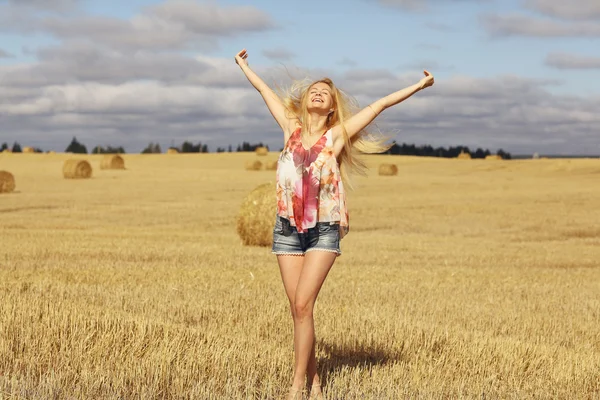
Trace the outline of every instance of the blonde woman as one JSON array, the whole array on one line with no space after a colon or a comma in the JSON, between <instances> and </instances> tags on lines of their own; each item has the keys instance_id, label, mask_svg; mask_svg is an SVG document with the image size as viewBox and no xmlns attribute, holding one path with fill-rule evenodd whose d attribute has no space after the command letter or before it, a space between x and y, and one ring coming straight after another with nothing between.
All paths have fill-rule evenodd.
<instances>
[{"instance_id":1,"label":"blonde woman","mask_svg":"<svg viewBox=\"0 0 600 400\"><path fill-rule=\"evenodd\" d=\"M369 134L364 130L382 111L401 102L421 90L434 84L434 77L424 70L425 77L415 84L384 97L357 112L353 107L354 103L327 78L308 84L299 83L292 87L287 95L280 97L248 66L246 49L235 55L236 62L252 85L258 90L271 113L283 131L284 148L279 158L276 177L277 214L273 235L272 253L276 254L283 283L290 304L294 327L295 367L288 399L301 399L306 379L311 398L322 398L321 383L317 370L315 355L315 336L313 310L317 296L337 256L341 254L339 243L349 229L344 183L348 184L349 172L364 172L365 166L354 154L358 152L381 153L390 147L384 143L385 138Z\"/></svg>"}]
</instances>

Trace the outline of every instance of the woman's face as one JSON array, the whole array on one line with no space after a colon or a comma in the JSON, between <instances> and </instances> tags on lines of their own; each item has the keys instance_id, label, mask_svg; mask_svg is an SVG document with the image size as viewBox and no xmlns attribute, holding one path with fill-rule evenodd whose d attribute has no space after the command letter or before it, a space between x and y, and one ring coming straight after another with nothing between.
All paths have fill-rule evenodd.
<instances>
[{"instance_id":1,"label":"woman's face","mask_svg":"<svg viewBox=\"0 0 600 400\"><path fill-rule=\"evenodd\" d=\"M307 99L307 108L309 112L321 112L327 115L333 107L333 100L332 96L331 89L328 84L322 82L318 82L310 87L308 90Z\"/></svg>"}]
</instances>

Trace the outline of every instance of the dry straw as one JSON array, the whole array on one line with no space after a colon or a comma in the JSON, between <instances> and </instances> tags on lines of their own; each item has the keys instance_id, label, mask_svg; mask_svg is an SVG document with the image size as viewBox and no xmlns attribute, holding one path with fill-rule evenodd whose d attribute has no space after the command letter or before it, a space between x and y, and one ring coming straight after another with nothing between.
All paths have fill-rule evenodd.
<instances>
[{"instance_id":1,"label":"dry straw","mask_svg":"<svg viewBox=\"0 0 600 400\"><path fill-rule=\"evenodd\" d=\"M125 169L125 165L124 160L120 155L112 154L106 154L102 160L100 165L100 169Z\"/></svg>"},{"instance_id":2,"label":"dry straw","mask_svg":"<svg viewBox=\"0 0 600 400\"><path fill-rule=\"evenodd\" d=\"M9 193L13 191L14 191L16 185L15 184L14 176L9 172L5 171L0 171L0 193Z\"/></svg>"},{"instance_id":3,"label":"dry straw","mask_svg":"<svg viewBox=\"0 0 600 400\"><path fill-rule=\"evenodd\" d=\"M24 147L22 151L24 153L35 153L35 152L34 148L30 147Z\"/></svg>"},{"instance_id":4,"label":"dry straw","mask_svg":"<svg viewBox=\"0 0 600 400\"><path fill-rule=\"evenodd\" d=\"M265 167L266 170L275 170L277 169L278 161L276 160L274 161L270 161L266 162Z\"/></svg>"},{"instance_id":5,"label":"dry straw","mask_svg":"<svg viewBox=\"0 0 600 400\"><path fill-rule=\"evenodd\" d=\"M63 174L64 178L71 179L83 179L90 178L92 174L92 168L89 162L85 160L71 159L66 160L63 166Z\"/></svg>"},{"instance_id":6,"label":"dry straw","mask_svg":"<svg viewBox=\"0 0 600 400\"><path fill-rule=\"evenodd\" d=\"M267 183L256 187L243 201L239 213L237 221L237 231L244 245L255 246L270 246L272 243L272 237L276 206L276 193L274 183Z\"/></svg>"},{"instance_id":7,"label":"dry straw","mask_svg":"<svg viewBox=\"0 0 600 400\"><path fill-rule=\"evenodd\" d=\"M471 159L471 157L470 153L461 152L457 157L459 159Z\"/></svg>"},{"instance_id":8,"label":"dry straw","mask_svg":"<svg viewBox=\"0 0 600 400\"><path fill-rule=\"evenodd\" d=\"M484 158L487 160L502 160L502 157L498 155L488 155Z\"/></svg>"},{"instance_id":9,"label":"dry straw","mask_svg":"<svg viewBox=\"0 0 600 400\"><path fill-rule=\"evenodd\" d=\"M252 160L254 161L248 160L245 164L245 169L254 171L261 170L262 166L262 162L258 160Z\"/></svg>"},{"instance_id":10,"label":"dry straw","mask_svg":"<svg viewBox=\"0 0 600 400\"><path fill-rule=\"evenodd\" d=\"M177 149L173 148L169 148L167 151L167 154L179 154L179 151Z\"/></svg>"},{"instance_id":11,"label":"dry straw","mask_svg":"<svg viewBox=\"0 0 600 400\"><path fill-rule=\"evenodd\" d=\"M264 156L268 155L268 149L265 147L258 147L255 149L255 153L260 156Z\"/></svg>"},{"instance_id":12,"label":"dry straw","mask_svg":"<svg viewBox=\"0 0 600 400\"><path fill-rule=\"evenodd\" d=\"M394 176L398 174L398 169L396 165L394 164L390 164L384 163L379 166L379 175L384 176Z\"/></svg>"}]
</instances>

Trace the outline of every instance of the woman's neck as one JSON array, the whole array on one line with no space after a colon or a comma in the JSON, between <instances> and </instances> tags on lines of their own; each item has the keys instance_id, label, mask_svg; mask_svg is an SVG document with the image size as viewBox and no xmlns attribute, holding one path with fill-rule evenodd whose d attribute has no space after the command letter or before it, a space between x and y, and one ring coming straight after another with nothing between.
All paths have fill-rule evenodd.
<instances>
[{"instance_id":1,"label":"woman's neck","mask_svg":"<svg viewBox=\"0 0 600 400\"><path fill-rule=\"evenodd\" d=\"M327 116L324 116L316 114L309 115L309 120L307 126L307 135L313 135L322 134L327 128Z\"/></svg>"}]
</instances>

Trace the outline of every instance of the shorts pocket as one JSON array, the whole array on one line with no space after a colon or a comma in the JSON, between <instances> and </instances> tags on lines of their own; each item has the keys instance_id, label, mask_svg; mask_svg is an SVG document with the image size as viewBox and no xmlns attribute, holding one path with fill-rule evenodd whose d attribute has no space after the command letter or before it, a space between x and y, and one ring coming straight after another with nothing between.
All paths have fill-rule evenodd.
<instances>
[{"instance_id":1,"label":"shorts pocket","mask_svg":"<svg viewBox=\"0 0 600 400\"><path fill-rule=\"evenodd\" d=\"M278 216L276 219L274 227L273 232L277 234L283 234L284 230L283 223L281 217Z\"/></svg>"},{"instance_id":2,"label":"shorts pocket","mask_svg":"<svg viewBox=\"0 0 600 400\"><path fill-rule=\"evenodd\" d=\"M318 231L321 235L323 233L334 232L338 232L339 230L339 224L322 223L318 223Z\"/></svg>"}]
</instances>

